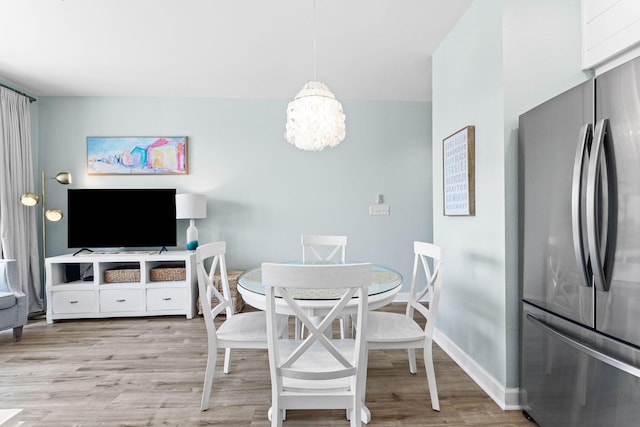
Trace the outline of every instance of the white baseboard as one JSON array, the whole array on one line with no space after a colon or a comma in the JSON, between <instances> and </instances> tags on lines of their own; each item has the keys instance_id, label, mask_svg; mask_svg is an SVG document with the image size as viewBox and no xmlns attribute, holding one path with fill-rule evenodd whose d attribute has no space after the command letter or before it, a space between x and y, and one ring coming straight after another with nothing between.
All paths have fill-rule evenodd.
<instances>
[{"instance_id":1,"label":"white baseboard","mask_svg":"<svg viewBox=\"0 0 640 427\"><path fill-rule=\"evenodd\" d=\"M521 410L519 399L519 388L507 388L502 385L473 359L461 349L445 335L435 328L434 333L434 341L488 394L502 410ZM396 295L393 302L408 302L408 292L401 292Z\"/></svg>"},{"instance_id":2,"label":"white baseboard","mask_svg":"<svg viewBox=\"0 0 640 427\"><path fill-rule=\"evenodd\" d=\"M519 399L519 388L507 388L502 385L491 375L474 360L445 335L436 328L434 332L434 340L442 350L446 352L496 403L502 410L521 410Z\"/></svg>"}]
</instances>

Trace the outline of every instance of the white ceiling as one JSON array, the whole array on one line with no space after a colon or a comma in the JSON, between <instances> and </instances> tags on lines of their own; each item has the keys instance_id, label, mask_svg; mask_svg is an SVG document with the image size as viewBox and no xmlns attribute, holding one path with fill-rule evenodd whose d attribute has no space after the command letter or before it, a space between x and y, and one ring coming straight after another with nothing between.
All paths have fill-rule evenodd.
<instances>
[{"instance_id":1,"label":"white ceiling","mask_svg":"<svg viewBox=\"0 0 640 427\"><path fill-rule=\"evenodd\" d=\"M339 99L404 100L431 100L431 54L469 6L473 0L315 0L315 26L314 21L314 0L0 0L0 78L35 96L136 96L246 98L292 98L308 80L325 82ZM316 76L314 80L314 27L315 31Z\"/></svg>"}]
</instances>

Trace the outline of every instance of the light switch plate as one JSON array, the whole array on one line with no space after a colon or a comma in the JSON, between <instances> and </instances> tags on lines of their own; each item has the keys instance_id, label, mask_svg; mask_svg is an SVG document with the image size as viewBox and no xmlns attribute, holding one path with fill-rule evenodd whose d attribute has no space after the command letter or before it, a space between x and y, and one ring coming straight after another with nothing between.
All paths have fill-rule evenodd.
<instances>
[{"instance_id":1,"label":"light switch plate","mask_svg":"<svg viewBox=\"0 0 640 427\"><path fill-rule=\"evenodd\" d=\"M376 204L374 205L370 205L369 208L369 215L390 215L390 208L388 204Z\"/></svg>"}]
</instances>

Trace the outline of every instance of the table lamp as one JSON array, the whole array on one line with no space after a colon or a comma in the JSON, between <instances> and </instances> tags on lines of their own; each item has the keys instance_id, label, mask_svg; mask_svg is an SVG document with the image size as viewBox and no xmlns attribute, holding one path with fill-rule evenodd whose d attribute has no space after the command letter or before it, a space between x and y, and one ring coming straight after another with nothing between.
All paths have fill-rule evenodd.
<instances>
[{"instance_id":1,"label":"table lamp","mask_svg":"<svg viewBox=\"0 0 640 427\"><path fill-rule=\"evenodd\" d=\"M195 250L198 245L198 231L195 226L194 219L207 217L206 208L206 196L202 194L176 194L176 219L189 219L190 223L186 233L186 246L188 250Z\"/></svg>"}]
</instances>

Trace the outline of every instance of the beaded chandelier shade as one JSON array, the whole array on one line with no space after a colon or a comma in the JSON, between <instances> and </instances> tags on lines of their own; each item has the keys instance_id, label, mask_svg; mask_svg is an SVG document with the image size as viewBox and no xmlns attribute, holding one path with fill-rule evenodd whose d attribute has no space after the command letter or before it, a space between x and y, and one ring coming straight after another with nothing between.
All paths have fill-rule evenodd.
<instances>
[{"instance_id":1,"label":"beaded chandelier shade","mask_svg":"<svg viewBox=\"0 0 640 427\"><path fill-rule=\"evenodd\" d=\"M319 151L327 147L334 147L344 140L346 135L345 126L345 116L343 112L342 105L324 83L312 81L305 84L301 91L296 95L295 99L288 104L287 114L286 135L287 141L300 149L311 151Z\"/></svg>"},{"instance_id":2,"label":"beaded chandelier shade","mask_svg":"<svg viewBox=\"0 0 640 427\"><path fill-rule=\"evenodd\" d=\"M285 137L288 142L303 150L312 151L319 151L327 147L334 147L344 140L346 135L345 126L345 115L341 104L325 84L316 80L316 52L315 29L315 0L314 2L314 81L307 82L302 89L288 105Z\"/></svg>"}]
</instances>

